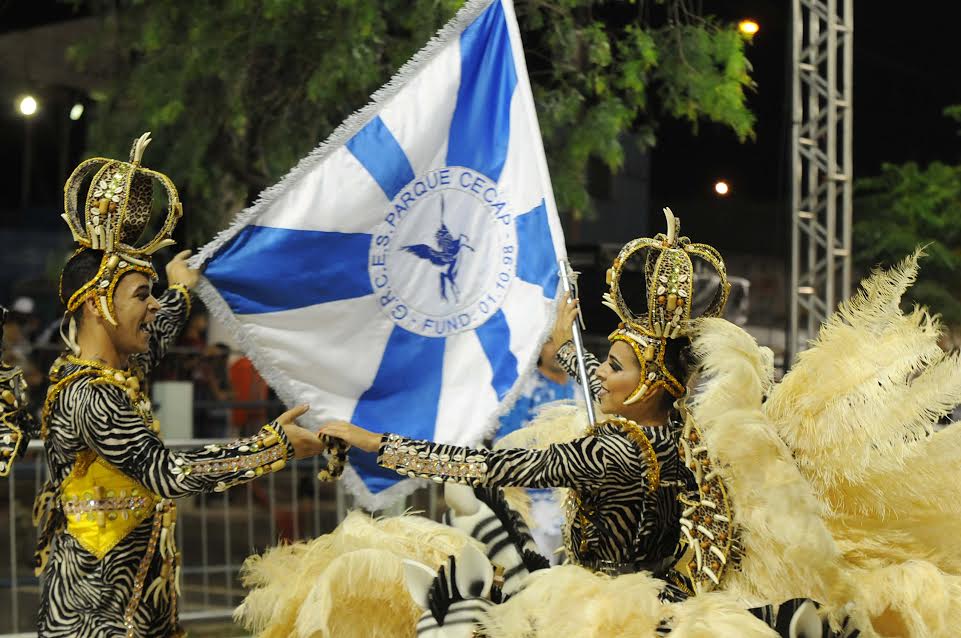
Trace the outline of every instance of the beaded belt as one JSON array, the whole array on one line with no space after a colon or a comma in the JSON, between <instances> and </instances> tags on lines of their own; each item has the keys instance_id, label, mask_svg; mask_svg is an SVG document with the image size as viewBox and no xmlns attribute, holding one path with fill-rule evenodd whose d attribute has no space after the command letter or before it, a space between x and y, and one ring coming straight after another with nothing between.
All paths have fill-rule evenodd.
<instances>
[{"instance_id":1,"label":"beaded belt","mask_svg":"<svg viewBox=\"0 0 961 638\"><path fill-rule=\"evenodd\" d=\"M68 517L74 517L79 522L86 514L87 520L96 520L103 526L106 520L115 520L119 517L125 520L129 518L131 514L138 515L153 505L153 498L141 495L137 489L132 490L128 497L123 490L118 497L113 491L99 487L82 495L72 495L70 499L62 503L63 512Z\"/></svg>"}]
</instances>

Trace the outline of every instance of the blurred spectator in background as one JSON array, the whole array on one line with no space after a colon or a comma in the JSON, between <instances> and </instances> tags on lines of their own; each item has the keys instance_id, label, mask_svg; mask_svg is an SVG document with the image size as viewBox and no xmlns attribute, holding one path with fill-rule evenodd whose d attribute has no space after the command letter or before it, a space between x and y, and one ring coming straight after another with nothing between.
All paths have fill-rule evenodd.
<instances>
[{"instance_id":1,"label":"blurred spectator in background","mask_svg":"<svg viewBox=\"0 0 961 638\"><path fill-rule=\"evenodd\" d=\"M238 402L266 402L269 397L269 387L246 356L235 355L235 359L229 364L229 378L234 400ZM233 408L231 418L231 425L234 430L233 434L239 436L256 431L267 418L267 408L263 407L255 407Z\"/></svg>"},{"instance_id":2,"label":"blurred spectator in background","mask_svg":"<svg viewBox=\"0 0 961 638\"><path fill-rule=\"evenodd\" d=\"M228 419L230 411L223 405L218 405L233 399L227 376L227 361L231 351L225 344L219 343L205 348L192 364L191 377L194 387L194 426L195 436L202 438L223 438L227 435L229 423Z\"/></svg>"},{"instance_id":3,"label":"blurred spectator in background","mask_svg":"<svg viewBox=\"0 0 961 638\"><path fill-rule=\"evenodd\" d=\"M523 382L521 393L510 412L500 418L500 426L494 438L494 442L531 422L543 405L557 401L579 398L583 396L576 381L570 378L555 358L558 347L550 338L541 349L536 367ZM560 560L556 550L563 545L564 516L553 489L527 489L531 502L531 514L535 524L531 529L531 533L541 552L554 564Z\"/></svg>"},{"instance_id":4,"label":"blurred spectator in background","mask_svg":"<svg viewBox=\"0 0 961 638\"><path fill-rule=\"evenodd\" d=\"M7 363L21 368L25 379L33 396L38 396L37 391L44 382L44 375L35 362L33 340L40 327L40 321L35 312L36 306L34 300L28 297L22 296L15 299L10 307L5 331L3 335L3 349Z\"/></svg>"},{"instance_id":5,"label":"blurred spectator in background","mask_svg":"<svg viewBox=\"0 0 961 638\"><path fill-rule=\"evenodd\" d=\"M172 378L189 379L193 384L193 412L194 436L200 438L223 438L227 434L229 409L217 404L233 399L227 375L227 360L231 350L222 343L208 345L209 316L207 310L196 300L189 319L177 343L177 348L180 352L180 369L171 371Z\"/></svg>"},{"instance_id":6,"label":"blurred spectator in background","mask_svg":"<svg viewBox=\"0 0 961 638\"><path fill-rule=\"evenodd\" d=\"M177 343L177 347L187 348L191 348L199 352L203 351L207 345L207 333L209 326L209 317L205 308L198 302L194 300L194 307L192 308L191 315Z\"/></svg>"}]
</instances>

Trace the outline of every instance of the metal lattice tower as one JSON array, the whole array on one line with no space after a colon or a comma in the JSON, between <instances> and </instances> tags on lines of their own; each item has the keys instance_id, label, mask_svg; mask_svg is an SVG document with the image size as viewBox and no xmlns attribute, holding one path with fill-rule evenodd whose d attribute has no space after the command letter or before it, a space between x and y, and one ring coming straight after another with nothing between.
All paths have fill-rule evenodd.
<instances>
[{"instance_id":1,"label":"metal lattice tower","mask_svg":"<svg viewBox=\"0 0 961 638\"><path fill-rule=\"evenodd\" d=\"M785 363L787 367L839 302L850 295L852 250L851 241L853 161L852 154L853 0L793 0L793 29L792 192L790 299L790 320Z\"/></svg>"}]
</instances>

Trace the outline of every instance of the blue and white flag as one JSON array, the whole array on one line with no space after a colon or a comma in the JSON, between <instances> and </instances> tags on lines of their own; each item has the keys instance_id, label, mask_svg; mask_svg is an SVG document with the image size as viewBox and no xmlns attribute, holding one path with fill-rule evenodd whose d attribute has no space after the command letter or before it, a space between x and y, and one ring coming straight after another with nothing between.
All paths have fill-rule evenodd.
<instances>
[{"instance_id":1,"label":"blue and white flag","mask_svg":"<svg viewBox=\"0 0 961 638\"><path fill-rule=\"evenodd\" d=\"M196 263L207 262L201 295L214 314L226 322L262 375L288 405L310 402L309 423L316 426L334 417L372 429L455 444L474 444L497 428L496 416L512 402L517 380L532 367L551 324L558 285L557 260L566 256L513 8L509 0L471 1L359 111L200 252ZM362 506L380 507L417 486L375 465L374 455L353 453L345 479Z\"/></svg>"}]
</instances>

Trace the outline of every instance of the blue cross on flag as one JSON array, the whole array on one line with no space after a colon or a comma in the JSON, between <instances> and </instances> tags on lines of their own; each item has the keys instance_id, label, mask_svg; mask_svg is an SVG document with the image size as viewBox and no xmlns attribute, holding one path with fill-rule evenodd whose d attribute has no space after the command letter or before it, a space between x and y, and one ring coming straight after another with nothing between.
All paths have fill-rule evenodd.
<instances>
[{"instance_id":1,"label":"blue cross on flag","mask_svg":"<svg viewBox=\"0 0 961 638\"><path fill-rule=\"evenodd\" d=\"M372 430L459 444L474 444L495 429L497 415L510 407L519 378L532 368L551 323L558 284L557 261L565 252L514 12L509 0L470 1L364 108L349 119L202 251L196 261L207 263L201 295L214 314L226 322L254 364L287 404L310 402L309 422L316 426L331 418L348 420ZM374 455L351 452L346 481L362 506L378 508L417 486L375 465Z\"/></svg>"}]
</instances>

